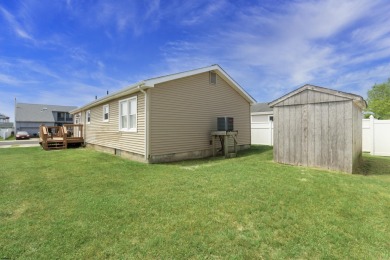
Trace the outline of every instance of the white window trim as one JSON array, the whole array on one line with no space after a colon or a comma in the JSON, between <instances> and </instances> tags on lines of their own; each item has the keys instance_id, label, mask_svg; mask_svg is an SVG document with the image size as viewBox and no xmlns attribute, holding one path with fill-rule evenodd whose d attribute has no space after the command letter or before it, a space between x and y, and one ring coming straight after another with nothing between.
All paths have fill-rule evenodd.
<instances>
[{"instance_id":1,"label":"white window trim","mask_svg":"<svg viewBox=\"0 0 390 260\"><path fill-rule=\"evenodd\" d=\"M103 119L102 117L103 121L104 122L109 122L109 116L110 113L109 108L109 104L105 104L107 105L103 105ZM106 120L105 117L105 109L107 106L107 111L108 117Z\"/></svg>"},{"instance_id":2,"label":"white window trim","mask_svg":"<svg viewBox=\"0 0 390 260\"><path fill-rule=\"evenodd\" d=\"M126 132L137 132L137 128L138 126L137 122L138 116L138 103L137 96L136 96L121 100L118 101L119 121L118 119L119 125L118 124L119 131ZM135 127L133 128L129 128L130 124L130 120L129 116L130 116L129 112L131 105L130 107L130 102L133 100L135 100L136 105L135 120ZM121 103L123 102L127 102L127 110L128 108L127 115L128 118L127 123L127 128L121 128L122 124L121 109Z\"/></svg>"},{"instance_id":3,"label":"white window trim","mask_svg":"<svg viewBox=\"0 0 390 260\"><path fill-rule=\"evenodd\" d=\"M86 112L86 117L85 121L86 119L86 124L90 124L91 122L91 112L92 111L88 110ZM89 122L88 119L88 114L89 116Z\"/></svg>"}]
</instances>

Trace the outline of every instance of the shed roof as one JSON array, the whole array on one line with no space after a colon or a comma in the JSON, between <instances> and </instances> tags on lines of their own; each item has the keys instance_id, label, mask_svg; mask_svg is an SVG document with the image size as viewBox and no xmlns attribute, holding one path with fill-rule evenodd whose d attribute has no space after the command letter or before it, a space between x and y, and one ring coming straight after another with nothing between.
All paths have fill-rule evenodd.
<instances>
[{"instance_id":1,"label":"shed roof","mask_svg":"<svg viewBox=\"0 0 390 260\"><path fill-rule=\"evenodd\" d=\"M157 84L166 82L206 72L212 71L218 74L222 78L234 89L245 99L251 104L254 104L256 101L236 82L217 64L205 67L183 72L162 76L148 79L140 81L116 92L96 100L76 109L71 111L72 114L77 113L81 111L106 102L114 99L134 93L142 89L153 88Z\"/></svg>"},{"instance_id":2,"label":"shed roof","mask_svg":"<svg viewBox=\"0 0 390 260\"><path fill-rule=\"evenodd\" d=\"M252 113L263 112L271 112L274 110L267 104L269 103L257 103L251 106L251 111Z\"/></svg>"},{"instance_id":3,"label":"shed roof","mask_svg":"<svg viewBox=\"0 0 390 260\"><path fill-rule=\"evenodd\" d=\"M66 106L54 105L36 104L20 103L16 103L16 110L15 121L24 122L56 122L54 117L53 112L68 112L78 107L75 106Z\"/></svg>"},{"instance_id":4,"label":"shed roof","mask_svg":"<svg viewBox=\"0 0 390 260\"><path fill-rule=\"evenodd\" d=\"M366 102L361 96L354 94L340 91L322 87L307 84L303 86L279 98L269 103L269 105L271 108L278 104L279 103L297 94L306 90L309 90L328 94L352 100L361 108L363 109L367 107L367 103Z\"/></svg>"}]
</instances>

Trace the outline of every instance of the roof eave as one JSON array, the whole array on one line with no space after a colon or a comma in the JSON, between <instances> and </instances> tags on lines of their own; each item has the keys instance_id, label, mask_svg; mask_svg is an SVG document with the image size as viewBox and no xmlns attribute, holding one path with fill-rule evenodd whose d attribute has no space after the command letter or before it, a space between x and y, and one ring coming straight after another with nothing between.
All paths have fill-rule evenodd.
<instances>
[{"instance_id":1,"label":"roof eave","mask_svg":"<svg viewBox=\"0 0 390 260\"><path fill-rule=\"evenodd\" d=\"M94 101L89 103L88 104L76 109L70 111L69 113L71 114L75 114L80 112L91 108L97 105L99 105L110 101L114 99L118 98L138 92L141 89L145 89L153 87L154 86L146 85L145 84L144 80L135 84L129 86L121 90Z\"/></svg>"},{"instance_id":2,"label":"roof eave","mask_svg":"<svg viewBox=\"0 0 390 260\"><path fill-rule=\"evenodd\" d=\"M357 105L363 109L367 107L366 101L360 96L358 95L344 92L330 89L322 87L307 84L293 91L288 93L277 99L269 103L269 107L273 107L279 103L282 102L288 98L308 89L310 90L317 91L333 95L350 99L354 101Z\"/></svg>"}]
</instances>

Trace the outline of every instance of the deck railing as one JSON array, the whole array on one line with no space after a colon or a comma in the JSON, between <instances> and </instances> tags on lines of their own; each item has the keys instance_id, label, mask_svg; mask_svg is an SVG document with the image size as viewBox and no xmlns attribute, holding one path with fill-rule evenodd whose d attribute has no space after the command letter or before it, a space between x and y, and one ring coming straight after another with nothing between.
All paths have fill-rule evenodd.
<instances>
[{"instance_id":1,"label":"deck railing","mask_svg":"<svg viewBox=\"0 0 390 260\"><path fill-rule=\"evenodd\" d=\"M76 144L80 144L80 145L84 143L83 132L83 125L75 124L65 124L62 126L43 126L45 125L40 126L40 143L45 150L56 149L62 149L67 147L69 143Z\"/></svg>"}]
</instances>

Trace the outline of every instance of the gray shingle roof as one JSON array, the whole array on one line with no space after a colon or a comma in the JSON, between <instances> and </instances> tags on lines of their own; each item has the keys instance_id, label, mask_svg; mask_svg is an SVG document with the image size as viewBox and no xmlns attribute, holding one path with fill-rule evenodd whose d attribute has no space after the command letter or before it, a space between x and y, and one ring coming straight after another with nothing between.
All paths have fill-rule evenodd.
<instances>
[{"instance_id":1,"label":"gray shingle roof","mask_svg":"<svg viewBox=\"0 0 390 260\"><path fill-rule=\"evenodd\" d=\"M75 106L66 106L52 105L38 104L16 103L16 112L15 121L22 122L55 122L55 120L53 112L70 112L68 111L78 108Z\"/></svg>"},{"instance_id":2,"label":"gray shingle roof","mask_svg":"<svg viewBox=\"0 0 390 260\"><path fill-rule=\"evenodd\" d=\"M268 103L257 103L251 106L251 112L266 112L273 111L273 109L269 107Z\"/></svg>"}]
</instances>

